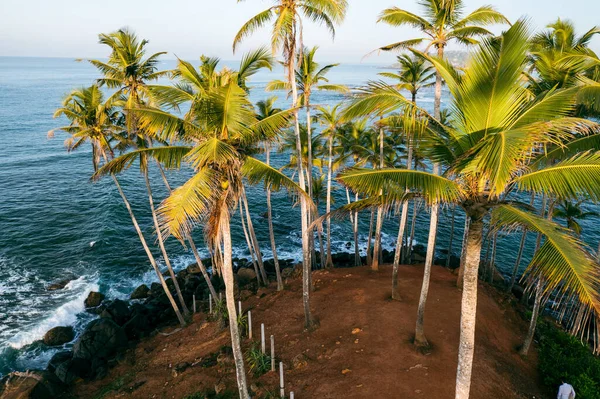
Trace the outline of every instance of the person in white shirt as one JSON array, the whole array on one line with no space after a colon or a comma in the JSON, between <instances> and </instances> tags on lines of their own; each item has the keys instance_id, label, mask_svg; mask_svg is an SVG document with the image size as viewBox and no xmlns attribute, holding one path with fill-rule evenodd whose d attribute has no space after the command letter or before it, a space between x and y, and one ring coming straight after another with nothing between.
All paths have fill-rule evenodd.
<instances>
[{"instance_id":1,"label":"person in white shirt","mask_svg":"<svg viewBox=\"0 0 600 399\"><path fill-rule=\"evenodd\" d=\"M569 384L563 381L561 386L559 388L557 399L574 399L576 395L574 388Z\"/></svg>"}]
</instances>

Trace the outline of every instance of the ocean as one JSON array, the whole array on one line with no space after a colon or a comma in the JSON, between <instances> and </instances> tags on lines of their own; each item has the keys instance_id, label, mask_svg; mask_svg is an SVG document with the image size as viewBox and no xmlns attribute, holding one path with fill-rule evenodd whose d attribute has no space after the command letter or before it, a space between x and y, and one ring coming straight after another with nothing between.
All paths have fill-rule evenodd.
<instances>
[{"instance_id":1,"label":"ocean","mask_svg":"<svg viewBox=\"0 0 600 399\"><path fill-rule=\"evenodd\" d=\"M61 325L73 325L79 333L85 324L95 317L84 311L83 301L89 292L99 290L111 298L128 298L132 290L140 284L153 282L156 277L146 257L116 188L109 179L94 183L88 181L93 171L89 147L68 154L62 144L67 135L58 132L52 140L47 138L48 131L67 124L65 119L52 119L53 112L72 88L91 85L99 73L90 64L71 59L0 57L0 376L11 371L45 367L48 360L59 349L46 347L38 342L49 328ZM285 191L273 194L274 225L279 257L299 260L301 253L299 212ZM143 180L135 167L121 176L122 185L147 236L151 237L153 229ZM350 65L342 64L332 70L328 76L331 82L355 88L376 76L386 66L369 64ZM248 195L255 228L265 259L271 256L265 212L266 208L264 190L260 186L248 188ZM501 271L507 275L513 267L520 237L519 233L499 238L497 261ZM347 221L334 221L332 231L333 252L353 252L351 224ZM274 94L263 91L268 81L282 78L281 70L260 72L251 79L251 98L256 102ZM193 256L175 240L168 239L167 249L176 269L184 268L193 261ZM439 257L448 246L451 210L442 209L436 249ZM249 257L237 214L232 217L234 256ZM383 248L393 249L398 226L397 216L391 214L384 224ZM416 243L426 243L429 215L422 209L417 220ZM596 247L600 234L591 219L582 222L584 237L591 246ZM316 92L312 104L333 105L344 98L338 94ZM462 212L457 211L453 254L458 255L464 222ZM364 255L369 223L369 212L360 215L360 245ZM152 170L156 201L163 199L167 194L156 170ZM417 100L420 105L431 110L433 104L433 91L424 88ZM173 186L182 183L191 175L189 170L168 172ZM289 162L289 153L273 153L273 165L280 167ZM63 290L48 290L48 285L64 279L71 280ZM334 192L335 206L345 202L345 191L338 187ZM534 239L530 236L522 265L526 265L531 256ZM202 231L195 231L194 238L199 245L202 241ZM287 99L279 92L278 106L285 106ZM173 68L176 61L164 61L163 69ZM237 62L222 62L222 66L237 67ZM161 258L154 245L156 257Z\"/></svg>"}]
</instances>

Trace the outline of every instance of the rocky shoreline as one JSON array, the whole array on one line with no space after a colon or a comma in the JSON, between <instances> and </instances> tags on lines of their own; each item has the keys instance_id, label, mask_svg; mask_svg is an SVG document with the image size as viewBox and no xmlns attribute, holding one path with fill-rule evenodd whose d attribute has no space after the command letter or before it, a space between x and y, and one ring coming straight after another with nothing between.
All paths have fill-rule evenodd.
<instances>
[{"instance_id":1,"label":"rocky shoreline","mask_svg":"<svg viewBox=\"0 0 600 399\"><path fill-rule=\"evenodd\" d=\"M131 293L129 302L119 299L112 300L97 292L91 292L85 300L86 311L100 316L88 324L77 338L71 326L54 327L45 334L43 341L45 345L54 347L66 344L76 339L71 349L58 352L51 358L45 370L32 370L25 372L13 372L0 379L0 399L18 397L41 398L55 398L67 391L70 385L79 380L91 380L104 378L110 368L119 362L125 350L134 346L143 338L157 334L159 328L173 325L176 321L175 314L160 284L152 283L149 287L143 283ZM191 308L194 296L200 311L207 310L209 291L201 275L200 269L194 263L176 274L185 301ZM235 258L233 263L236 270L236 290L258 290L253 264L246 259ZM301 266L291 259L279 260L283 278L287 279L301 273ZM354 255L349 253L338 253L331 255L336 268L354 267ZM416 246L410 263L420 263L424 260L425 250L424 246ZM274 260L270 259L263 263L270 278L275 276ZM394 252L383 250L383 263L392 263L394 256ZM223 290L222 282L218 276L213 275L212 282L217 291ZM167 285L174 291L174 284L171 278L166 278ZM456 259L451 259L452 266L458 267ZM435 260L439 264L445 264L445 260ZM205 265L210 268L211 262L207 259ZM53 284L51 289L59 289Z\"/></svg>"}]
</instances>

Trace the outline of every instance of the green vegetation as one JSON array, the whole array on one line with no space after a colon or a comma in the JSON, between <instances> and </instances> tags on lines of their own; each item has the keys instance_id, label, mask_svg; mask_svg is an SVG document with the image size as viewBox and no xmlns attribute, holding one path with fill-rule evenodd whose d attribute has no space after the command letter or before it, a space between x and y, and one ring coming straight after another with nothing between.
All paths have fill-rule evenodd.
<instances>
[{"instance_id":1,"label":"green vegetation","mask_svg":"<svg viewBox=\"0 0 600 399\"><path fill-rule=\"evenodd\" d=\"M253 373L255 377L259 377L267 372L271 369L271 357L265 353L262 353L259 343L255 342L254 341L248 349L245 355L245 357L249 367L249 371Z\"/></svg>"},{"instance_id":2,"label":"green vegetation","mask_svg":"<svg viewBox=\"0 0 600 399\"><path fill-rule=\"evenodd\" d=\"M579 339L562 331L548 322L540 323L538 328L539 350L539 360L538 369L543 382L553 392L564 381L576 387L577 398L586 399L600 399L600 359L592 354L589 347L581 343Z\"/></svg>"}]
</instances>

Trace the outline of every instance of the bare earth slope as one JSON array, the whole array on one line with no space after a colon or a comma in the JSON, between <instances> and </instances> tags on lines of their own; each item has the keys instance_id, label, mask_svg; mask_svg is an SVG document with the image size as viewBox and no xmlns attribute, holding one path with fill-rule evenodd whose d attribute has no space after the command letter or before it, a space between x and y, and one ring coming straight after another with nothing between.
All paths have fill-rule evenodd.
<instances>
[{"instance_id":1,"label":"bare earth slope","mask_svg":"<svg viewBox=\"0 0 600 399\"><path fill-rule=\"evenodd\" d=\"M422 277L422 266L402 266L400 274L401 302L390 300L391 284L391 267L383 267L379 273L373 273L367 267L314 272L316 289L312 294L312 308L321 325L315 332L304 332L301 299L301 281L297 279L288 280L286 291L278 293L272 289L262 290L243 300L244 311L251 309L255 341L259 336L261 323L265 324L267 337L275 335L276 357L285 363L286 393L293 390L296 398L421 398L434 399L453 398L458 346L461 292L455 287L456 277L442 267L434 267L426 313L425 329L432 348L430 354L420 354L411 344ZM74 390L75 396L89 398L184 398L194 393L220 385L235 389L235 371L228 355L217 352L230 341L227 330L220 330L215 322L206 322L205 314L197 314L194 323L183 330L165 330L130 350L104 380L78 384ZM509 305L502 304L500 294L480 284L475 357L471 398L541 398L542 394L537 383L535 348L527 359L523 359L514 351L524 337L527 325ZM257 397L278 393L278 375L270 372L257 379L251 378Z\"/></svg>"}]
</instances>

